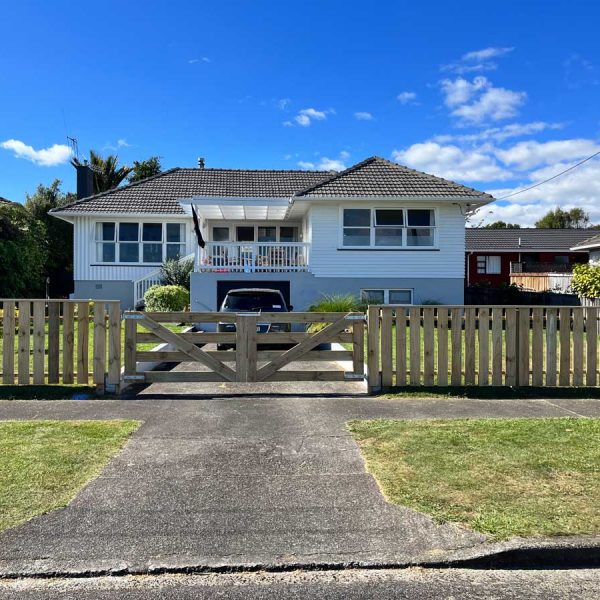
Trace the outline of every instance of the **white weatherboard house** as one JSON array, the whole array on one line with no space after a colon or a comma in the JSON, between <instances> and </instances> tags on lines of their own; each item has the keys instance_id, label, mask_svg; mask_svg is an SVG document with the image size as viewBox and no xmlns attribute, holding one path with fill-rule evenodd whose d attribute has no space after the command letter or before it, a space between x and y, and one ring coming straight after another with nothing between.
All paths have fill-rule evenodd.
<instances>
[{"instance_id":1,"label":"white weatherboard house","mask_svg":"<svg viewBox=\"0 0 600 600\"><path fill-rule=\"evenodd\" d=\"M158 270L163 260L173 257L194 257L195 268L191 278L191 308L197 311L217 310L227 290L242 287L264 287L280 289L296 310L303 310L325 293L351 293L375 303L416 304L431 302L462 304L464 287L465 215L494 198L484 193L374 156L340 173L292 170L245 170L198 168L175 168L145 180L84 198L51 213L74 224L74 298L120 299L126 309L141 301L144 291L158 280ZM195 206L206 247L200 248L195 237L190 207Z\"/></svg>"}]
</instances>

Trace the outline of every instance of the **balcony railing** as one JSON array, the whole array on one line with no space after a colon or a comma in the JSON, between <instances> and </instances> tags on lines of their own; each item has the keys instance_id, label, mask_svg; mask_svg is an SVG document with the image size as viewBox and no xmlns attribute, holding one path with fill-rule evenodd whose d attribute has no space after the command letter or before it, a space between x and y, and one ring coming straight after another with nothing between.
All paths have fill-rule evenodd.
<instances>
[{"instance_id":1,"label":"balcony railing","mask_svg":"<svg viewBox=\"0 0 600 600\"><path fill-rule=\"evenodd\" d=\"M207 242L205 248L200 250L197 270L208 272L275 272L308 271L308 252L309 244L298 242L288 243L280 242Z\"/></svg>"},{"instance_id":2,"label":"balcony railing","mask_svg":"<svg viewBox=\"0 0 600 600\"><path fill-rule=\"evenodd\" d=\"M574 264L570 263L535 262L510 262L510 273L571 273L573 269Z\"/></svg>"}]
</instances>

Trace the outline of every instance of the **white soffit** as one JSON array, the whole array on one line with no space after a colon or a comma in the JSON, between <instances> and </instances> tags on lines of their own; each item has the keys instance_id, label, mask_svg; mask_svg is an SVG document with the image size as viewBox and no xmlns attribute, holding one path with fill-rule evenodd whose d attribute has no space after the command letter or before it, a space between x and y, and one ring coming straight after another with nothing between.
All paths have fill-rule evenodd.
<instances>
[{"instance_id":1,"label":"white soffit","mask_svg":"<svg viewBox=\"0 0 600 600\"><path fill-rule=\"evenodd\" d=\"M289 207L289 201L285 199L272 199L242 198L238 199L232 198L192 198L190 199L183 199L179 201L186 211L192 212L188 206L193 205L198 213L203 219L218 220L250 220L254 221L267 220L285 220Z\"/></svg>"}]
</instances>

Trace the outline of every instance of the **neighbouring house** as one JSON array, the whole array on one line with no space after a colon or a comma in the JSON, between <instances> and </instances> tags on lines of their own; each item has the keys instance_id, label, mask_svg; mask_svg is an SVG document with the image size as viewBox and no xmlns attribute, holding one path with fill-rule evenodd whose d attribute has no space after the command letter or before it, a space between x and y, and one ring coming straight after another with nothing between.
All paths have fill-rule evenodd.
<instances>
[{"instance_id":1,"label":"neighbouring house","mask_svg":"<svg viewBox=\"0 0 600 600\"><path fill-rule=\"evenodd\" d=\"M12 201L9 200L5 198L1 197L0 198L0 204L12 204Z\"/></svg>"},{"instance_id":2,"label":"neighbouring house","mask_svg":"<svg viewBox=\"0 0 600 600\"><path fill-rule=\"evenodd\" d=\"M570 284L571 274L574 264L588 262L588 250L583 248L576 249L573 247L590 236L590 231L585 229L541 229L534 228L504 229L466 228L466 259L467 285L489 284L493 287L513 283L537 291L545 291L551 289L566 292Z\"/></svg>"},{"instance_id":3,"label":"neighbouring house","mask_svg":"<svg viewBox=\"0 0 600 600\"><path fill-rule=\"evenodd\" d=\"M430 301L461 304L464 297L465 215L494 199L490 195L374 156L339 173L295 170L259 170L204 168L175 168L153 177L100 194L84 197L69 205L50 211L53 215L74 224L74 298L120 299L126 308L139 304L147 287L158 281L158 270L164 258L193 257L195 265L191 278L191 304L194 311L215 311L229 289L240 287L266 287L279 289L296 310L305 309L325 293L352 293L374 303L410 304ZM197 213L205 246L200 248L193 233L192 206ZM84 171L78 172L79 196L85 196L91 182Z\"/></svg>"},{"instance_id":4,"label":"neighbouring house","mask_svg":"<svg viewBox=\"0 0 600 600\"><path fill-rule=\"evenodd\" d=\"M571 250L576 252L584 251L589 252L589 263L591 264L600 266L600 234L597 234L582 241L572 247Z\"/></svg>"}]
</instances>

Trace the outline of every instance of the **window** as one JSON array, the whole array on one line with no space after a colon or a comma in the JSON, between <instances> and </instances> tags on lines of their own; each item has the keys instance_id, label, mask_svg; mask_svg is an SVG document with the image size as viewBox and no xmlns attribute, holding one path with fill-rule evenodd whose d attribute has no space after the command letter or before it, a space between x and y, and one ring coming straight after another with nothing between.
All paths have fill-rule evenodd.
<instances>
[{"instance_id":1,"label":"window","mask_svg":"<svg viewBox=\"0 0 600 600\"><path fill-rule=\"evenodd\" d=\"M280 229L280 242L287 243L298 242L298 227L282 226Z\"/></svg>"},{"instance_id":2,"label":"window","mask_svg":"<svg viewBox=\"0 0 600 600\"><path fill-rule=\"evenodd\" d=\"M96 261L103 263L135 263L158 264L167 258L178 258L185 255L186 225L182 223L170 223L98 222L95 227Z\"/></svg>"},{"instance_id":3,"label":"window","mask_svg":"<svg viewBox=\"0 0 600 600\"><path fill-rule=\"evenodd\" d=\"M349 247L435 247L435 211L431 209L378 208L370 209L350 209L343 209L342 224L342 246Z\"/></svg>"},{"instance_id":4,"label":"window","mask_svg":"<svg viewBox=\"0 0 600 600\"><path fill-rule=\"evenodd\" d=\"M477 256L477 274L501 274L501 256Z\"/></svg>"},{"instance_id":5,"label":"window","mask_svg":"<svg viewBox=\"0 0 600 600\"><path fill-rule=\"evenodd\" d=\"M212 241L219 242L229 242L229 227L212 227Z\"/></svg>"},{"instance_id":6,"label":"window","mask_svg":"<svg viewBox=\"0 0 600 600\"><path fill-rule=\"evenodd\" d=\"M361 296L361 301L370 304L382 304L405 305L412 304L412 289L361 289L360 298Z\"/></svg>"},{"instance_id":7,"label":"window","mask_svg":"<svg viewBox=\"0 0 600 600\"><path fill-rule=\"evenodd\" d=\"M178 259L185 255L185 225L181 223L166 223L166 259Z\"/></svg>"},{"instance_id":8,"label":"window","mask_svg":"<svg viewBox=\"0 0 600 600\"><path fill-rule=\"evenodd\" d=\"M343 246L367 246L371 245L371 209L345 209L343 215Z\"/></svg>"},{"instance_id":9,"label":"window","mask_svg":"<svg viewBox=\"0 0 600 600\"><path fill-rule=\"evenodd\" d=\"M268 243L277 241L277 227L273 226L258 226L258 242Z\"/></svg>"},{"instance_id":10,"label":"window","mask_svg":"<svg viewBox=\"0 0 600 600\"><path fill-rule=\"evenodd\" d=\"M96 259L100 262L112 263L116 261L116 244L115 240L116 224L109 222L102 223L96 223Z\"/></svg>"}]
</instances>

